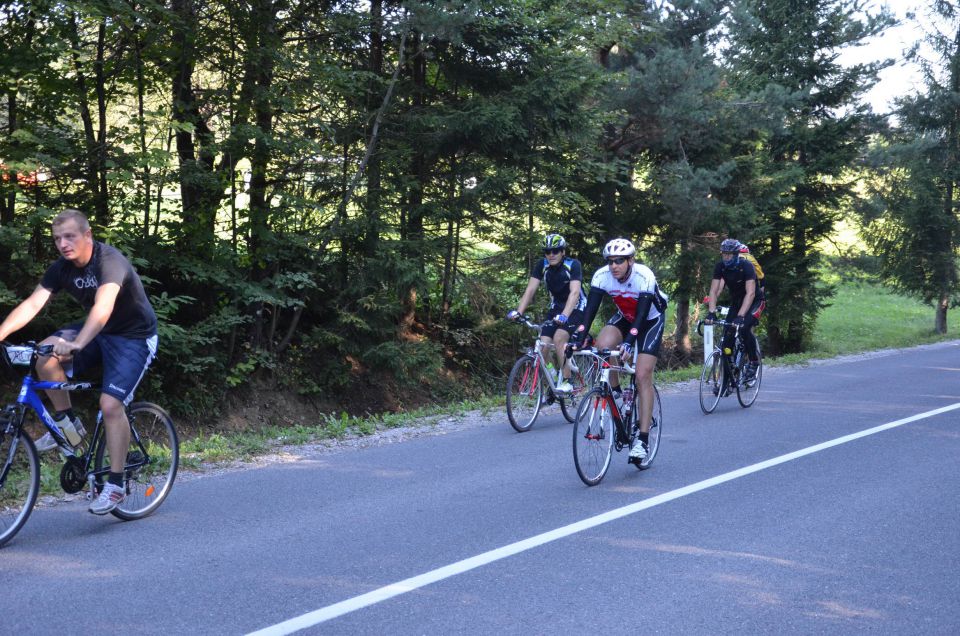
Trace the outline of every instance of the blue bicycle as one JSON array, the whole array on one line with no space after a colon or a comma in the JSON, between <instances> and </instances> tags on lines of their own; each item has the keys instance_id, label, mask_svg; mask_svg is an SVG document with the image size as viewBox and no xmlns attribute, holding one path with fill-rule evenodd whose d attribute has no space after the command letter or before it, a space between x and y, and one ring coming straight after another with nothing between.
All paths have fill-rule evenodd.
<instances>
[{"instance_id":1,"label":"blue bicycle","mask_svg":"<svg viewBox=\"0 0 960 636\"><path fill-rule=\"evenodd\" d=\"M27 414L32 410L53 437L64 460L60 473L60 485L66 493L77 493L87 487L87 499L97 498L110 471L110 460L102 414L98 412L90 443L72 446L43 404L38 391L51 389L71 391L98 390L96 385L86 382L59 382L41 381L32 374L38 357L52 355L52 345L28 344L21 346L0 344L3 362L10 365L27 367L16 402L0 409L0 541L0 547L14 537L27 521L40 492L40 458L34 442L24 428ZM170 493L177 471L179 460L179 442L172 420L165 410L153 403L137 402L126 406L131 430L131 439L124 470L125 500L111 513L123 520L139 519L153 513Z\"/></svg>"}]
</instances>

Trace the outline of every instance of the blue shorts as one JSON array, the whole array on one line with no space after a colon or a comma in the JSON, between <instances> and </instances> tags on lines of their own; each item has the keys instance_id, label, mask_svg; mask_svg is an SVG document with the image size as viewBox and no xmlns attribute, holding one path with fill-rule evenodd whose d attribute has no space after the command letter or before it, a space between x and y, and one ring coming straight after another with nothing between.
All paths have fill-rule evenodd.
<instances>
[{"instance_id":1,"label":"blue shorts","mask_svg":"<svg viewBox=\"0 0 960 636\"><path fill-rule=\"evenodd\" d=\"M139 339L100 333L83 349L76 353L70 362L63 366L67 376L72 378L98 366L103 367L101 392L112 396L126 405L132 401L135 389L139 384L156 354L158 339L156 335L143 339ZM83 325L70 325L57 331L54 335L69 341L74 339Z\"/></svg>"}]
</instances>

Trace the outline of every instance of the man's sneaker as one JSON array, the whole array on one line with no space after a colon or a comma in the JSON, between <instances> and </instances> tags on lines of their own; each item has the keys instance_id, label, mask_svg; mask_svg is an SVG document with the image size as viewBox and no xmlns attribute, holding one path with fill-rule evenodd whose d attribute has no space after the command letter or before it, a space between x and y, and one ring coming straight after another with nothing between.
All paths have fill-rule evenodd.
<instances>
[{"instance_id":1,"label":"man's sneaker","mask_svg":"<svg viewBox=\"0 0 960 636\"><path fill-rule=\"evenodd\" d=\"M569 380L564 379L556 388L556 392L559 394L567 394L572 393L573 387Z\"/></svg>"},{"instance_id":2,"label":"man's sneaker","mask_svg":"<svg viewBox=\"0 0 960 636\"><path fill-rule=\"evenodd\" d=\"M55 420L56 425L63 430L69 442L71 436L71 432L68 428L75 430L81 440L87 434L79 417L74 417L71 423L67 416L59 420ZM35 446L39 452L45 452L58 448L57 444L50 433L46 432L42 437L35 441Z\"/></svg>"},{"instance_id":3,"label":"man's sneaker","mask_svg":"<svg viewBox=\"0 0 960 636\"><path fill-rule=\"evenodd\" d=\"M749 362L744 371L743 383L749 382L755 379L757 372L758 368L758 364L754 362Z\"/></svg>"},{"instance_id":4,"label":"man's sneaker","mask_svg":"<svg viewBox=\"0 0 960 636\"><path fill-rule=\"evenodd\" d=\"M639 463L647 457L647 446L644 442L637 440L631 449L629 455L629 460L633 463Z\"/></svg>"},{"instance_id":5,"label":"man's sneaker","mask_svg":"<svg viewBox=\"0 0 960 636\"><path fill-rule=\"evenodd\" d=\"M103 515L112 511L125 499L125 493L123 488L108 482L103 487L99 496L89 507L89 511L94 514Z\"/></svg>"}]
</instances>

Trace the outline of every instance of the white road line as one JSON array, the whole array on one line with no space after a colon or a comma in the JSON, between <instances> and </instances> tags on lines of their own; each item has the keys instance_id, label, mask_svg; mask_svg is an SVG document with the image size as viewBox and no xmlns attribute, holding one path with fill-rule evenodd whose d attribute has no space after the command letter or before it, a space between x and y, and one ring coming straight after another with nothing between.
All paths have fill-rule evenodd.
<instances>
[{"instance_id":1,"label":"white road line","mask_svg":"<svg viewBox=\"0 0 960 636\"><path fill-rule=\"evenodd\" d=\"M906 424L938 415L960 408L960 402L847 435L729 472L534 536L454 563L374 590L251 633L250 636L273 636L289 634L315 625L485 565L630 515L796 459Z\"/></svg>"}]
</instances>

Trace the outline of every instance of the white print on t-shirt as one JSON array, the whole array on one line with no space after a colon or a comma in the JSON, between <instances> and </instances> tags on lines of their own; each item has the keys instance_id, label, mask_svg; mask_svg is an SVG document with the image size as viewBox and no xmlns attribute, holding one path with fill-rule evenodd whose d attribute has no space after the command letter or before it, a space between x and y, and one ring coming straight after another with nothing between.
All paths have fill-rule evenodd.
<instances>
[{"instance_id":1,"label":"white print on t-shirt","mask_svg":"<svg viewBox=\"0 0 960 636\"><path fill-rule=\"evenodd\" d=\"M79 277L75 278L74 282L76 289L93 288L98 288L98 283L97 278L92 275L88 274L84 277Z\"/></svg>"}]
</instances>

